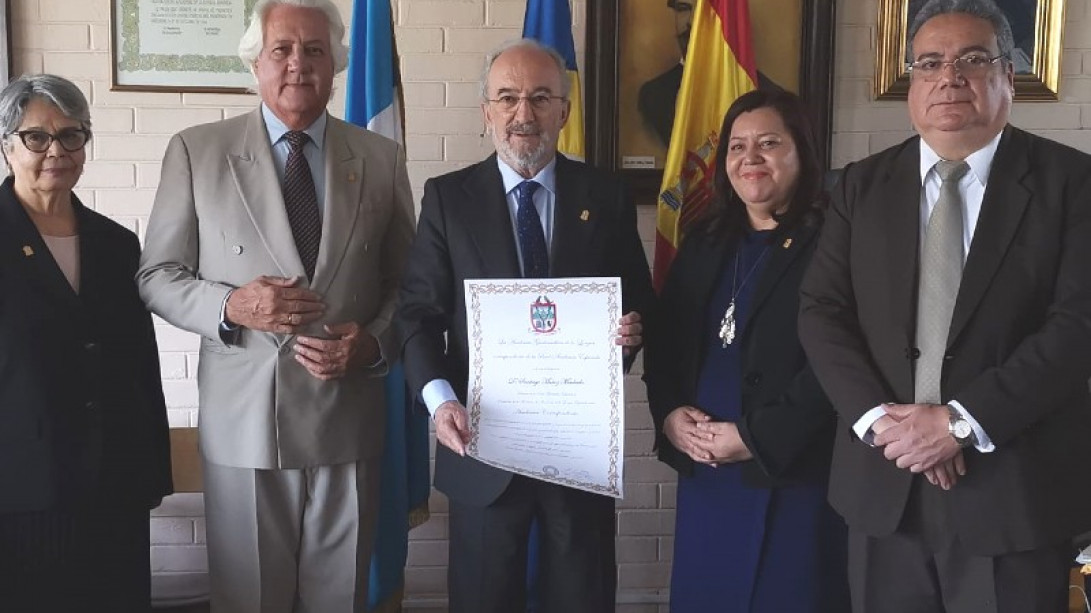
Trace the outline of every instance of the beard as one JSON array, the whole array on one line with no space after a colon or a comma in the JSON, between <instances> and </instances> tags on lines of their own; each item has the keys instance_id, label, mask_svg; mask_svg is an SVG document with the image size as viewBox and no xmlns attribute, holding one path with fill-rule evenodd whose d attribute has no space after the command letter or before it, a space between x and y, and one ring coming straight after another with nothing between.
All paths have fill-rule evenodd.
<instances>
[{"instance_id":1,"label":"beard","mask_svg":"<svg viewBox=\"0 0 1091 613\"><path fill-rule=\"evenodd\" d=\"M551 157L554 152L554 144L552 136L541 129L537 122L512 123L506 127L503 138L497 138L495 144L500 157L506 162L517 170L527 174L540 170ZM539 139L537 146L516 146L511 140L512 135L537 135Z\"/></svg>"}]
</instances>

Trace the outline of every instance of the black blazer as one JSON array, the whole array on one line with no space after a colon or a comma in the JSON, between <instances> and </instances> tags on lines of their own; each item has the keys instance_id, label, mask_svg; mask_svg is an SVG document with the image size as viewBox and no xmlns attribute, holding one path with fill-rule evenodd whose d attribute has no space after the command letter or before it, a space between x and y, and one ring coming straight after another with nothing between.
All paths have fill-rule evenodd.
<instances>
[{"instance_id":1,"label":"black blazer","mask_svg":"<svg viewBox=\"0 0 1091 613\"><path fill-rule=\"evenodd\" d=\"M742 345L742 417L736 425L753 458L743 463L744 481L756 487L771 487L796 482L823 483L827 482L836 416L807 362L797 336L798 288L816 243L817 223L777 232L769 248L768 260L757 282L747 325L736 342ZM705 358L709 332L704 325L707 306L724 264L730 262L737 245L701 231L689 232L679 251L660 296L658 310L646 332L645 373L649 402L656 428L656 443L660 459L684 474L692 473L693 461L669 442L662 429L667 415L681 405L696 406L698 377Z\"/></svg>"},{"instance_id":2,"label":"black blazer","mask_svg":"<svg viewBox=\"0 0 1091 613\"><path fill-rule=\"evenodd\" d=\"M964 452L968 473L946 494L952 527L969 551L982 556L1054 545L1091 528L1091 486L1068 478L1086 459L1086 447L1091 438L1091 401L1087 385L1091 363L1091 156L1009 126L1004 130L991 170L953 313L942 377L943 399L956 399L978 420L997 447L993 453ZM892 533L901 521L913 477L858 440L850 427L867 411L883 402L912 403L920 198L919 141L917 137L848 167L836 190L811 268L803 281L800 321L801 339L821 381L842 418L835 447L830 486L831 502L853 527L875 537Z\"/></svg>"},{"instance_id":3,"label":"black blazer","mask_svg":"<svg viewBox=\"0 0 1091 613\"><path fill-rule=\"evenodd\" d=\"M495 155L475 165L427 181L416 235L403 278L397 318L403 340L403 359L409 387L418 397L424 385L434 379L447 379L464 404L468 376L466 315L463 280L478 278L521 278L509 209ZM616 178L558 155L556 169L556 195L550 277L618 276L622 279L623 309L647 315L654 298L648 265L637 232L634 209ZM439 444L436 451L435 486L447 495L467 504L488 505L504 491L512 474L460 456Z\"/></svg>"},{"instance_id":4,"label":"black blazer","mask_svg":"<svg viewBox=\"0 0 1091 613\"><path fill-rule=\"evenodd\" d=\"M70 507L91 501L148 506L171 491L169 440L156 343L150 317L138 295L134 279L139 257L139 243L132 233L74 200L79 233L80 294L72 289L22 206L16 201L10 176L0 187L0 441L0 514Z\"/></svg>"}]
</instances>

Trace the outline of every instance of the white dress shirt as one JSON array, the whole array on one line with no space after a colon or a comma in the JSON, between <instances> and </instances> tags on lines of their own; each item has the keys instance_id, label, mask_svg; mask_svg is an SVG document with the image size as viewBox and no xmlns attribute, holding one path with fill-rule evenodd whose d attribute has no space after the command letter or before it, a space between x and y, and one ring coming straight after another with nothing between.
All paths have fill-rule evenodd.
<instances>
[{"instance_id":1,"label":"white dress shirt","mask_svg":"<svg viewBox=\"0 0 1091 613\"><path fill-rule=\"evenodd\" d=\"M547 247L547 253L551 253L554 213L556 197L556 157L531 180L538 182L542 187L535 191L532 198L542 225ZM513 238L518 235L517 219L518 203L514 189L526 179L497 156L497 161L502 178L512 226L512 238L515 244L520 270L524 266L520 243ZM434 416L439 406L449 401L457 401L457 396L447 379L434 379L424 385L421 396L430 414Z\"/></svg>"}]
</instances>

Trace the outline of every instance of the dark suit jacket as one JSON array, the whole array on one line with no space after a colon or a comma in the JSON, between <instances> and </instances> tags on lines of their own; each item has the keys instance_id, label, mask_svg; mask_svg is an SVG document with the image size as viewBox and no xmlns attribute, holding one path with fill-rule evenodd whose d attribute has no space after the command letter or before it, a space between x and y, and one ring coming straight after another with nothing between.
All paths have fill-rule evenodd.
<instances>
[{"instance_id":1,"label":"dark suit jacket","mask_svg":"<svg viewBox=\"0 0 1091 613\"><path fill-rule=\"evenodd\" d=\"M957 399L977 419L996 446L994 453L965 452L968 474L946 495L952 528L969 551L985 556L1055 544L1091 527L1091 488L1068 478L1086 458L1086 447L1091 438L1091 403L1087 384L1091 365L1091 156L1008 126L996 152L954 310L942 376L943 399ZM915 138L848 167L834 194L817 252L802 287L800 333L811 362L842 420L835 447L830 486L831 501L854 528L875 536L891 534L899 525L911 488L911 475L856 439L850 428L865 412L883 402L912 403L920 196L919 141Z\"/></svg>"},{"instance_id":2,"label":"dark suit jacket","mask_svg":"<svg viewBox=\"0 0 1091 613\"><path fill-rule=\"evenodd\" d=\"M742 418L737 422L741 436L755 458L743 464L744 480L755 487L768 487L799 481L824 483L828 476L836 416L807 362L797 336L798 288L816 244L818 225L800 226L776 234L763 272L758 279L747 325L737 342L742 346ZM699 231L688 234L673 264L660 298L653 325L646 330L645 375L650 406L657 430L656 442L660 459L684 474L692 473L693 461L673 446L662 432L666 415L682 405L696 406L698 378L705 356L709 332L705 328L707 306L724 266L735 254L735 244Z\"/></svg>"},{"instance_id":3,"label":"dark suit jacket","mask_svg":"<svg viewBox=\"0 0 1091 613\"><path fill-rule=\"evenodd\" d=\"M149 504L172 491L167 423L156 345L151 318L138 295L134 280L140 247L133 233L76 202L80 258L80 294L72 289L12 189L11 177L0 186L0 441L0 513L54 509L96 500L117 504Z\"/></svg>"},{"instance_id":4,"label":"dark suit jacket","mask_svg":"<svg viewBox=\"0 0 1091 613\"><path fill-rule=\"evenodd\" d=\"M464 404L468 375L466 312L463 285L464 278L521 278L512 223L495 155L473 166L427 181L416 235L404 276L397 318L404 341L403 358L409 387L418 396L425 384L434 379L447 379ZM646 316L653 298L649 270L636 229L635 212L620 183L606 174L557 155L553 241L550 252L550 277L618 276L622 279L624 312L637 311ZM488 505L505 490L512 474L457 455L440 445L436 448L435 486L447 495L466 504Z\"/></svg>"}]
</instances>

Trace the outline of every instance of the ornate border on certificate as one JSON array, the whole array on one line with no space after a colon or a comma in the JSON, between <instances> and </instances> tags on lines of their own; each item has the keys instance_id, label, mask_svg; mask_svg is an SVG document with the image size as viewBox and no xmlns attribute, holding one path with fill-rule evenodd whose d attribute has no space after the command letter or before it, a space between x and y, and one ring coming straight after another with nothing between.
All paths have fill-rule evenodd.
<instances>
[{"instance_id":1,"label":"ornate border on certificate","mask_svg":"<svg viewBox=\"0 0 1091 613\"><path fill-rule=\"evenodd\" d=\"M472 435L467 449L470 455L477 456L479 427L481 418L482 382L484 362L481 356L482 342L481 295L536 293L542 295L577 292L608 295L609 322L617 322L621 316L621 305L617 298L620 294L620 280L582 280L576 282L557 280L542 280L538 282L484 283L466 282L468 307L471 314L469 341L473 346L475 359L470 366L467 410L469 414ZM561 476L549 471L546 465L538 472L494 462L490 464L515 473L619 498L622 492L621 451L623 396L620 378L611 378L609 393L609 413L610 433L608 485L604 487ZM612 352L609 359L609 367L614 370L620 366L618 352ZM612 325L604 332L610 336L616 333L616 325Z\"/></svg>"},{"instance_id":2,"label":"ornate border on certificate","mask_svg":"<svg viewBox=\"0 0 1091 613\"><path fill-rule=\"evenodd\" d=\"M112 90L144 91L246 93L253 82L253 77L235 53L241 33L249 23L249 16L258 0L111 0L112 70ZM205 42L185 42L194 31L218 43L218 49L206 54Z\"/></svg>"}]
</instances>

